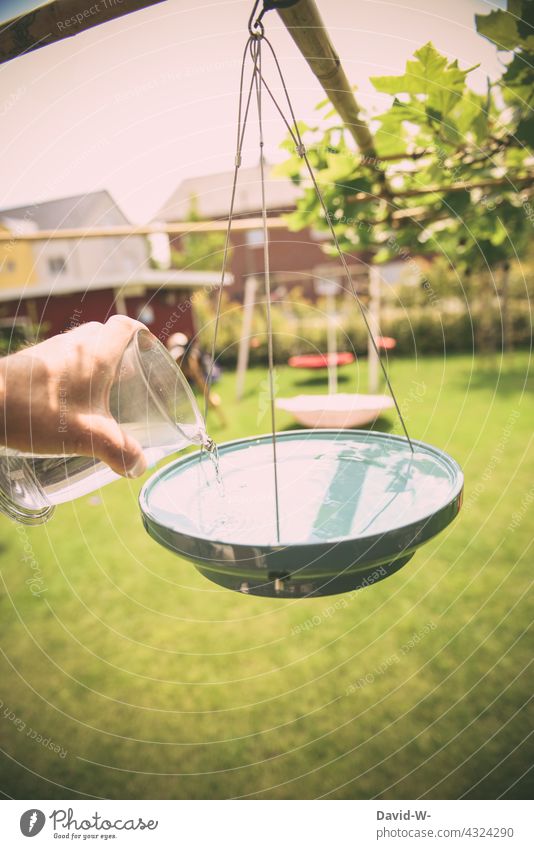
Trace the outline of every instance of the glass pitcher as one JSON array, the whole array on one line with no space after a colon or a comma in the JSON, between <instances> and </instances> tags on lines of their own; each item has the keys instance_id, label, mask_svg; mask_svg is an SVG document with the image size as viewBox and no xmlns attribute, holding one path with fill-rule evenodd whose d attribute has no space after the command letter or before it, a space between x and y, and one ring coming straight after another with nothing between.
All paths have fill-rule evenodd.
<instances>
[{"instance_id":1,"label":"glass pitcher","mask_svg":"<svg viewBox=\"0 0 534 849\"><path fill-rule=\"evenodd\" d=\"M121 428L136 439L143 449L148 465L153 465L163 458L192 444L209 445L204 422L192 392L183 374L167 350L148 330L140 329L131 340L124 353L109 395L109 409ZM0 450L0 511L17 521L26 524L41 524L50 518L56 505L83 496L120 477L96 457L81 456L33 455L5 448Z\"/></svg>"}]
</instances>

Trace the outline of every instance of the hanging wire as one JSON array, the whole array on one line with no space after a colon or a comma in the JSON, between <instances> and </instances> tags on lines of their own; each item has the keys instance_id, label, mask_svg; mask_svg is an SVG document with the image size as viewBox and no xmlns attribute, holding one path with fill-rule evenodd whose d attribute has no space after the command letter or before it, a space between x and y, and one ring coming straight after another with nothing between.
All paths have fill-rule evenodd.
<instances>
[{"instance_id":1,"label":"hanging wire","mask_svg":"<svg viewBox=\"0 0 534 849\"><path fill-rule=\"evenodd\" d=\"M385 365L382 359L363 304L360 299L344 254L341 249L332 221L305 148L295 116L285 80L277 57L273 47L268 38L262 35L262 40L267 44L273 57L287 102L294 130L286 117L275 96L263 78L261 81L282 118L295 145L296 152L304 161L318 199L329 227L336 250L346 275L352 294L358 305L374 350L380 364L385 381L393 401L403 430L412 453L415 451Z\"/></svg>"},{"instance_id":2,"label":"hanging wire","mask_svg":"<svg viewBox=\"0 0 534 849\"><path fill-rule=\"evenodd\" d=\"M256 0L248 23L249 35L243 54L240 77L235 164L227 229L223 254L223 264L218 294L210 363L205 391L204 418L207 419L210 389L215 361L216 344L221 314L223 288L225 283L239 169L241 164L243 144L253 88L256 94L259 130L261 193L264 252L264 266L268 345L268 362L272 436L277 541L280 542L280 526L277 458L273 343L271 301L269 245L265 186L265 168L262 105L262 88L266 90L283 121L295 145L297 154L303 159L330 230L333 241L352 293L359 307L370 339L381 368L405 435L413 455L414 449L401 410L384 364L381 357L364 307L359 297L348 265L339 243L335 230L304 145L283 74L273 46L265 36L261 19L267 10L265 6L260 14L254 19L260 0ZM276 66L287 103L291 120L288 119L263 75L261 46L263 41L268 45ZM253 63L245 109L243 113L243 100L246 59L249 52Z\"/></svg>"},{"instance_id":3,"label":"hanging wire","mask_svg":"<svg viewBox=\"0 0 534 849\"><path fill-rule=\"evenodd\" d=\"M276 437L275 389L274 384L274 360L271 303L270 266L266 200L265 189L265 168L262 105L262 81L261 44L263 35L254 39L255 60L255 72L254 76L256 89L259 131L260 161L261 196L264 250L264 272L266 304L268 347L268 364L272 438L276 523L277 541L280 542L280 528Z\"/></svg>"},{"instance_id":4,"label":"hanging wire","mask_svg":"<svg viewBox=\"0 0 534 849\"><path fill-rule=\"evenodd\" d=\"M240 76L238 111L236 149L228 223L226 230L221 277L218 289L215 323L211 349L211 355L207 378L205 383L204 400L204 418L206 422L209 405L209 396L215 363L215 356L222 304L222 298L227 270L231 231L233 219L239 169L241 165L243 144L254 83L255 70L251 76L244 115L243 114L243 101L245 66L248 52L251 45L252 37L247 40L243 53Z\"/></svg>"},{"instance_id":5,"label":"hanging wire","mask_svg":"<svg viewBox=\"0 0 534 849\"><path fill-rule=\"evenodd\" d=\"M276 532L277 541L280 542L280 521L276 437L276 424L274 378L274 361L269 260L269 249L265 184L265 171L262 104L261 42L263 35L263 28L259 20L252 22L259 0L253 10L249 24L250 36L245 46L241 67L239 91L236 151L228 223L226 231L221 277L218 293L209 371L206 381L204 403L204 418L206 422L209 408L209 395L215 362L216 346L221 314L223 289L227 270L231 231L233 220L239 169L242 161L242 150L253 88L256 92L259 132L261 192L261 197L264 249L264 274L265 278L268 348L268 361L272 438L275 502ZM243 115L243 99L246 58L250 52L253 64L245 109ZM204 448L212 451L212 446L209 442Z\"/></svg>"}]
</instances>

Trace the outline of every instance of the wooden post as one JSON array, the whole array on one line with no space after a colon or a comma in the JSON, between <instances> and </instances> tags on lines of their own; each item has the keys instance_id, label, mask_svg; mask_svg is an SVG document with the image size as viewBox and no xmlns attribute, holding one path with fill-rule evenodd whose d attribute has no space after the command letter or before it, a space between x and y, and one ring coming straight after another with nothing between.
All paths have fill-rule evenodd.
<instances>
[{"instance_id":1,"label":"wooden post","mask_svg":"<svg viewBox=\"0 0 534 849\"><path fill-rule=\"evenodd\" d=\"M114 290L114 304L116 311L118 315L123 315L127 316L128 314L125 297L121 289L118 288Z\"/></svg>"},{"instance_id":2,"label":"wooden post","mask_svg":"<svg viewBox=\"0 0 534 849\"><path fill-rule=\"evenodd\" d=\"M337 366L334 360L337 347L337 322L335 309L336 305L336 296L340 288L338 281L334 278L328 276L323 278L318 275L314 285L317 294L326 298L327 349L328 363L328 386L330 395L337 393ZM325 272L329 273L331 269L327 267ZM317 273L321 267L319 266L316 269Z\"/></svg>"},{"instance_id":3,"label":"wooden post","mask_svg":"<svg viewBox=\"0 0 534 849\"><path fill-rule=\"evenodd\" d=\"M246 278L245 286L243 308L243 319L241 335L239 345L236 380L236 394L237 400L241 400L244 392L244 382L249 360L250 340L252 326L252 322L256 293L258 282L257 277L250 276Z\"/></svg>"},{"instance_id":4,"label":"wooden post","mask_svg":"<svg viewBox=\"0 0 534 849\"><path fill-rule=\"evenodd\" d=\"M375 340L375 342L379 334L380 316L380 297L381 279L379 269L375 266L371 265L369 271L369 303L368 318L371 332ZM374 394L378 393L378 388L380 365L379 358L372 343L371 337L368 341L368 387L369 393Z\"/></svg>"},{"instance_id":5,"label":"wooden post","mask_svg":"<svg viewBox=\"0 0 534 849\"><path fill-rule=\"evenodd\" d=\"M331 289L326 296L327 304L328 321L327 328L327 346L329 362L328 363L328 390L330 395L337 393L337 367L334 359L336 351L337 345L336 318L335 313L335 295Z\"/></svg>"},{"instance_id":6,"label":"wooden post","mask_svg":"<svg viewBox=\"0 0 534 849\"><path fill-rule=\"evenodd\" d=\"M502 332L502 348L505 353L512 349L511 338L511 327L509 307L509 264L505 263L502 270L501 287L501 298Z\"/></svg>"}]
</instances>

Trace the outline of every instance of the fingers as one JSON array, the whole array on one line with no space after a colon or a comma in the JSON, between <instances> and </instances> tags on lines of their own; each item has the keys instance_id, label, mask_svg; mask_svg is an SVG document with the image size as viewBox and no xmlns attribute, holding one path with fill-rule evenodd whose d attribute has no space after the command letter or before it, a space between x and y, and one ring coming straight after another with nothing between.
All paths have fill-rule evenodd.
<instances>
[{"instance_id":1,"label":"fingers","mask_svg":"<svg viewBox=\"0 0 534 849\"><path fill-rule=\"evenodd\" d=\"M67 333L54 338L66 343L60 350L59 354L69 354L74 363L84 354L96 363L101 362L111 366L118 364L126 348L133 337L141 330L151 334L147 327L140 322L123 315L114 315L103 324L99 322L93 321L82 324Z\"/></svg>"},{"instance_id":2,"label":"fingers","mask_svg":"<svg viewBox=\"0 0 534 849\"><path fill-rule=\"evenodd\" d=\"M131 331L130 336L139 329L148 330L148 329L144 323L121 314L117 314L110 317L107 321L104 326L107 327L113 326L115 328L125 328L124 332Z\"/></svg>"},{"instance_id":3,"label":"fingers","mask_svg":"<svg viewBox=\"0 0 534 849\"><path fill-rule=\"evenodd\" d=\"M114 315L102 326L99 343L101 347L100 356L104 355L108 363L113 364L118 364L126 348L134 336L141 330L149 333L148 329L140 322L123 315Z\"/></svg>"},{"instance_id":4,"label":"fingers","mask_svg":"<svg viewBox=\"0 0 534 849\"><path fill-rule=\"evenodd\" d=\"M111 317L105 324L88 325L86 331L90 336L94 351L89 390L91 397L85 399L86 413L81 415L78 420L78 433L85 444L81 446L82 452L95 456L107 464L117 474L129 477L137 477L145 471L147 463L141 447L133 437L129 436L109 414L106 403L99 403L100 396L107 399L111 383L128 345L134 336L141 330L150 333L142 323L121 315ZM87 411L87 402L93 407L93 412ZM95 408L100 407L100 411L96 413Z\"/></svg>"},{"instance_id":5,"label":"fingers","mask_svg":"<svg viewBox=\"0 0 534 849\"><path fill-rule=\"evenodd\" d=\"M139 443L125 432L121 428L115 420L104 415L100 416L88 416L87 426L88 444L81 446L81 451L97 457L108 465L115 472L120 475L133 478L140 476L146 469L147 465L145 456Z\"/></svg>"},{"instance_id":6,"label":"fingers","mask_svg":"<svg viewBox=\"0 0 534 849\"><path fill-rule=\"evenodd\" d=\"M153 338L147 328L140 322L122 315L113 316L104 324L97 322L89 322L70 332L70 339L60 340L64 343L63 356L63 364L67 358L69 379L69 393L71 400L83 412L109 411L108 406L109 393L127 348L134 337L141 331L148 339ZM124 369L136 370L136 357L129 356L124 361Z\"/></svg>"}]
</instances>

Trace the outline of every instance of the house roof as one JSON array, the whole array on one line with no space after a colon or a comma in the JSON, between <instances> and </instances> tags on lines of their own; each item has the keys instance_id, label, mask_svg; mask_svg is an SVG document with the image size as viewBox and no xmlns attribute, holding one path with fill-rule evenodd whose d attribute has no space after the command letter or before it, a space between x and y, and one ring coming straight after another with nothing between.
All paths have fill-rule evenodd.
<instances>
[{"instance_id":1,"label":"house roof","mask_svg":"<svg viewBox=\"0 0 534 849\"><path fill-rule=\"evenodd\" d=\"M0 222L16 221L33 222L39 230L57 230L95 225L117 225L130 223L107 189L84 194L39 202L13 208L0 209Z\"/></svg>"},{"instance_id":2,"label":"house roof","mask_svg":"<svg viewBox=\"0 0 534 849\"><path fill-rule=\"evenodd\" d=\"M5 232L9 235L10 234L22 235L25 233L30 233L38 229L36 223L30 220L21 218L12 218L0 212L0 230Z\"/></svg>"},{"instance_id":3,"label":"house roof","mask_svg":"<svg viewBox=\"0 0 534 849\"><path fill-rule=\"evenodd\" d=\"M125 281L124 274L107 275L91 280L77 280L63 283L59 277L51 284L32 284L24 286L5 288L0 288L0 302L46 297L50 298L77 293L109 289L118 290L123 296L128 297L128 290L143 287L147 289L193 289L202 288L209 289L220 284L221 277L220 273L176 270L159 271L146 268L133 273ZM225 285L230 285L233 281L232 275L227 273L225 277Z\"/></svg>"},{"instance_id":4,"label":"house roof","mask_svg":"<svg viewBox=\"0 0 534 849\"><path fill-rule=\"evenodd\" d=\"M186 221L190 215L192 204L198 217L206 219L228 218L234 171L227 171L214 174L190 178L183 181L156 215L156 220L169 221ZM261 174L259 166L239 169L234 209L235 216L245 216L258 213L261 208ZM283 212L294 208L301 190L287 179L274 177L272 166L266 166L266 193L267 207L270 212Z\"/></svg>"}]
</instances>

